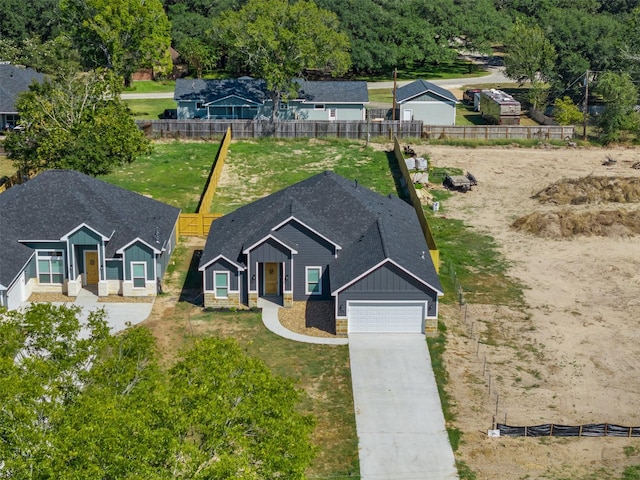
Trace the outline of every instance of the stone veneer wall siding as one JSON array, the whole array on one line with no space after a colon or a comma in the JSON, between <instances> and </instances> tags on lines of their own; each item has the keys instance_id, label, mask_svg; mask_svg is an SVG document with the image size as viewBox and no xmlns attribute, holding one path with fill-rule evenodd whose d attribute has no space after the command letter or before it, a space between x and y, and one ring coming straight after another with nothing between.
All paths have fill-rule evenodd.
<instances>
[{"instance_id":1,"label":"stone veneer wall siding","mask_svg":"<svg viewBox=\"0 0 640 480\"><path fill-rule=\"evenodd\" d=\"M238 308L242 307L240 300L240 296L239 292L229 292L227 298L216 298L214 293L205 293L204 298L204 303L205 307L220 308L227 308L234 307Z\"/></svg>"},{"instance_id":2,"label":"stone veneer wall siding","mask_svg":"<svg viewBox=\"0 0 640 480\"><path fill-rule=\"evenodd\" d=\"M336 327L336 335L339 336L343 337L347 336L348 332L348 319L346 318L337 318L335 319Z\"/></svg>"}]
</instances>

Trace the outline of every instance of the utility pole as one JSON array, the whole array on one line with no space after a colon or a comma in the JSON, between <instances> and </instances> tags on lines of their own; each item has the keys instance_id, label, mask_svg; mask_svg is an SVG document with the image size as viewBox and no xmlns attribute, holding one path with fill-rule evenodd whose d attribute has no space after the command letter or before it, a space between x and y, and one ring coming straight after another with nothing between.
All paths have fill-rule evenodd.
<instances>
[{"instance_id":1,"label":"utility pole","mask_svg":"<svg viewBox=\"0 0 640 480\"><path fill-rule=\"evenodd\" d=\"M394 74L393 99L392 120L395 121L396 119L396 106L397 108L396 101L397 81L397 68L394 68Z\"/></svg>"},{"instance_id":2,"label":"utility pole","mask_svg":"<svg viewBox=\"0 0 640 480\"><path fill-rule=\"evenodd\" d=\"M585 94L583 106L583 140L586 141L587 139L587 135L586 131L588 114L588 105L589 83L589 71L587 68L585 75L584 84L585 82Z\"/></svg>"}]
</instances>

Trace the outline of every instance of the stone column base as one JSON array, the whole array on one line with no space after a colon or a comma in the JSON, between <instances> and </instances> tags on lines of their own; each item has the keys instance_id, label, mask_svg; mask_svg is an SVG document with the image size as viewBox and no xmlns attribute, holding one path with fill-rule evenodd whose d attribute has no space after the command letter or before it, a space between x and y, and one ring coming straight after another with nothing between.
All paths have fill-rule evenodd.
<instances>
[{"instance_id":1,"label":"stone column base","mask_svg":"<svg viewBox=\"0 0 640 480\"><path fill-rule=\"evenodd\" d=\"M77 297L79 293L82 288L82 278L81 276L76 280L72 280L68 281L67 286L67 295L71 297Z\"/></svg>"},{"instance_id":2,"label":"stone column base","mask_svg":"<svg viewBox=\"0 0 640 480\"><path fill-rule=\"evenodd\" d=\"M430 318L425 320L425 335L428 336L433 337L437 335L438 329L438 322L437 318Z\"/></svg>"},{"instance_id":3,"label":"stone column base","mask_svg":"<svg viewBox=\"0 0 640 480\"><path fill-rule=\"evenodd\" d=\"M108 296L109 294L109 285L108 281L104 280L106 281L99 281L98 286L98 296L101 297Z\"/></svg>"},{"instance_id":4,"label":"stone column base","mask_svg":"<svg viewBox=\"0 0 640 480\"><path fill-rule=\"evenodd\" d=\"M348 334L348 322L347 318L337 318L335 319L336 327L336 335L340 337L346 337Z\"/></svg>"},{"instance_id":5,"label":"stone column base","mask_svg":"<svg viewBox=\"0 0 640 480\"><path fill-rule=\"evenodd\" d=\"M293 293L291 292L284 292L283 295L283 307L292 307L293 305Z\"/></svg>"},{"instance_id":6,"label":"stone column base","mask_svg":"<svg viewBox=\"0 0 640 480\"><path fill-rule=\"evenodd\" d=\"M249 292L248 295L248 304L249 308L257 307L258 299L258 293L256 292Z\"/></svg>"}]
</instances>

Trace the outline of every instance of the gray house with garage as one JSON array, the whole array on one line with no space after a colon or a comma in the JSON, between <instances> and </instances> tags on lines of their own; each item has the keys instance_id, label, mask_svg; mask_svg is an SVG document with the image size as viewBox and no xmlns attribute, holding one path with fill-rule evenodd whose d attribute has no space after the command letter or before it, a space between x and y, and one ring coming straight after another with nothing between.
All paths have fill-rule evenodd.
<instances>
[{"instance_id":1,"label":"gray house with garage","mask_svg":"<svg viewBox=\"0 0 640 480\"><path fill-rule=\"evenodd\" d=\"M266 297L289 307L296 301L332 301L335 317L335 334L365 332L433 332L437 324L438 300L443 292L418 220L412 207L395 196L383 196L331 172L324 172L245 206L213 222L199 265L203 278L205 307L255 307L260 297Z\"/></svg>"},{"instance_id":2,"label":"gray house with garage","mask_svg":"<svg viewBox=\"0 0 640 480\"><path fill-rule=\"evenodd\" d=\"M74 171L62 170L50 170L42 173L22 184L13 187L0 194L0 306L14 310L34 292L62 293L75 298L83 288L91 289L99 296L117 295L128 296L155 296L176 242L179 209Z\"/></svg>"},{"instance_id":3,"label":"gray house with garage","mask_svg":"<svg viewBox=\"0 0 640 480\"><path fill-rule=\"evenodd\" d=\"M177 103L177 117L182 120L191 119L250 119L269 118L272 112L273 104L264 80L245 77L235 79L204 80L200 79L177 79L173 98ZM366 81L308 81L300 79L296 81L298 89L295 94L280 102L276 117L281 120L312 120L321 121L350 120L366 120L365 107L368 102L368 93Z\"/></svg>"},{"instance_id":4,"label":"gray house with garage","mask_svg":"<svg viewBox=\"0 0 640 480\"><path fill-rule=\"evenodd\" d=\"M456 106L459 102L455 96L449 91L430 82L423 80L418 80L401 87L396 90L396 97L397 113L396 118L402 121L421 121L425 124L430 125L436 125L453 126L456 122Z\"/></svg>"}]
</instances>

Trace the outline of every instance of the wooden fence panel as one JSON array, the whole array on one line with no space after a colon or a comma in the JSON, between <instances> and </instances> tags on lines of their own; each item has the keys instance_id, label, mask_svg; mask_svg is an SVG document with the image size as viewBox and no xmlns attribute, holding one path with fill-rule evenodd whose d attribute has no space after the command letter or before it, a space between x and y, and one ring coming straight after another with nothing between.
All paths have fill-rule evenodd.
<instances>
[{"instance_id":1,"label":"wooden fence panel","mask_svg":"<svg viewBox=\"0 0 640 480\"><path fill-rule=\"evenodd\" d=\"M179 217L178 226L178 236L207 236L209 232L211 225L214 221L222 216L222 214L212 213L194 213L190 214L186 213L181 213Z\"/></svg>"},{"instance_id":2,"label":"wooden fence panel","mask_svg":"<svg viewBox=\"0 0 640 480\"><path fill-rule=\"evenodd\" d=\"M554 140L564 140L573 138L575 133L575 128L572 126L547 125L531 126L501 126L497 125L477 126L438 126L426 125L423 129L423 136L426 138L439 139L471 139L486 140L509 139L535 139L543 141Z\"/></svg>"}]
</instances>

